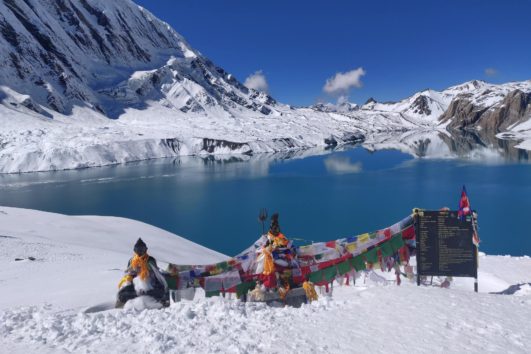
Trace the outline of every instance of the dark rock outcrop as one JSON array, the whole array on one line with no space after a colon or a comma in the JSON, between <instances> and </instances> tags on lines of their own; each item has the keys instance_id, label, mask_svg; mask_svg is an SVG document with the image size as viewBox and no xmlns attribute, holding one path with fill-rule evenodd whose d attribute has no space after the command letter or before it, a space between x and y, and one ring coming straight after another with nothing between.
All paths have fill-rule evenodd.
<instances>
[{"instance_id":1,"label":"dark rock outcrop","mask_svg":"<svg viewBox=\"0 0 531 354\"><path fill-rule=\"evenodd\" d=\"M429 104L429 98L424 95L419 95L415 100L412 105L412 111L418 114L429 115L432 113Z\"/></svg>"},{"instance_id":2,"label":"dark rock outcrop","mask_svg":"<svg viewBox=\"0 0 531 354\"><path fill-rule=\"evenodd\" d=\"M323 139L327 149L334 148L339 145L349 145L361 143L365 140L365 136L359 132L345 132L339 137L332 135L330 137Z\"/></svg>"},{"instance_id":3,"label":"dark rock outcrop","mask_svg":"<svg viewBox=\"0 0 531 354\"><path fill-rule=\"evenodd\" d=\"M373 103L377 103L377 101L372 97L371 97L363 104L366 105Z\"/></svg>"},{"instance_id":4,"label":"dark rock outcrop","mask_svg":"<svg viewBox=\"0 0 531 354\"><path fill-rule=\"evenodd\" d=\"M487 108L479 108L472 103L466 95L461 95L454 99L448 108L439 119L441 124L451 121L447 128L450 129L463 129L467 127L470 127L477 123Z\"/></svg>"},{"instance_id":5,"label":"dark rock outcrop","mask_svg":"<svg viewBox=\"0 0 531 354\"><path fill-rule=\"evenodd\" d=\"M497 133L505 130L516 124L529 120L531 117L531 92L524 92L520 90L514 90L506 95L502 101L490 107L477 106L468 95L460 95L452 101L445 113L439 118L441 124L450 121L447 127L449 130L458 129L457 130L478 128L493 133Z\"/></svg>"},{"instance_id":6,"label":"dark rock outcrop","mask_svg":"<svg viewBox=\"0 0 531 354\"><path fill-rule=\"evenodd\" d=\"M231 151L240 150L246 150L243 154L252 154L252 151L248 144L246 143L233 142L225 140L204 138L203 141L202 151L209 153L214 153L216 149L220 149L226 148Z\"/></svg>"},{"instance_id":7,"label":"dark rock outcrop","mask_svg":"<svg viewBox=\"0 0 531 354\"><path fill-rule=\"evenodd\" d=\"M488 110L482 115L479 127L480 127L488 131L499 132L503 131L515 124L525 121L531 118L531 92L526 93L519 90L516 90L509 93L502 102Z\"/></svg>"}]
</instances>

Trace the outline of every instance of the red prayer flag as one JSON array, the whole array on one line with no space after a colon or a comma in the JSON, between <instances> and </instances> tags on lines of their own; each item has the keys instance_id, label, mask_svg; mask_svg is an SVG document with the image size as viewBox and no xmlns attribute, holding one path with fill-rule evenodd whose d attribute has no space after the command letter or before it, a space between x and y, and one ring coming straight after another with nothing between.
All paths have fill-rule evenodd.
<instances>
[{"instance_id":1,"label":"red prayer flag","mask_svg":"<svg viewBox=\"0 0 531 354\"><path fill-rule=\"evenodd\" d=\"M330 248L334 248L335 250L336 246L336 241L329 241L325 243L326 247Z\"/></svg>"},{"instance_id":2,"label":"red prayer flag","mask_svg":"<svg viewBox=\"0 0 531 354\"><path fill-rule=\"evenodd\" d=\"M459 219L463 220L465 216L472 215L472 211L470 206L470 202L467 195L465 186L463 185L460 201L459 200L458 217ZM473 226L473 235L472 240L474 244L474 245L478 246L480 241L477 232L475 222L475 220L472 220Z\"/></svg>"},{"instance_id":3,"label":"red prayer flag","mask_svg":"<svg viewBox=\"0 0 531 354\"><path fill-rule=\"evenodd\" d=\"M461 220L462 219L466 216L471 214L470 203L467 195L465 186L463 185L460 201L459 200L458 216Z\"/></svg>"}]
</instances>

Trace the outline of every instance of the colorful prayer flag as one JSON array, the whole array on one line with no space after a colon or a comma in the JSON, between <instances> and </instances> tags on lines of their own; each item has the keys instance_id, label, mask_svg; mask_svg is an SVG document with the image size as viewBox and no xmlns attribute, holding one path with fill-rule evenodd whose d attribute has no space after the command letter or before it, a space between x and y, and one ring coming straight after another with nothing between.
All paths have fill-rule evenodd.
<instances>
[{"instance_id":1,"label":"colorful prayer flag","mask_svg":"<svg viewBox=\"0 0 531 354\"><path fill-rule=\"evenodd\" d=\"M358 242L361 243L366 243L369 239L369 233L365 233L361 235L358 238Z\"/></svg>"},{"instance_id":2,"label":"colorful prayer flag","mask_svg":"<svg viewBox=\"0 0 531 354\"><path fill-rule=\"evenodd\" d=\"M236 287L236 292L238 296L240 296L246 294L247 294L248 291L254 289L255 285L256 287L256 282L254 281L250 281L252 282L247 282L239 284Z\"/></svg>"},{"instance_id":3,"label":"colorful prayer flag","mask_svg":"<svg viewBox=\"0 0 531 354\"><path fill-rule=\"evenodd\" d=\"M211 292L207 291L205 292L205 296L208 297L219 296L221 292L218 290L214 290L216 291L209 291Z\"/></svg>"},{"instance_id":4,"label":"colorful prayer flag","mask_svg":"<svg viewBox=\"0 0 531 354\"><path fill-rule=\"evenodd\" d=\"M323 277L323 272L324 271L320 270L316 272L314 272L309 274L309 281L313 282L314 283L318 283L322 281Z\"/></svg>"},{"instance_id":5,"label":"colorful prayer flag","mask_svg":"<svg viewBox=\"0 0 531 354\"><path fill-rule=\"evenodd\" d=\"M389 257L394 253L393 250L391 243L392 242L384 242L384 243L380 245L380 247L381 253L383 257Z\"/></svg>"},{"instance_id":6,"label":"colorful prayer flag","mask_svg":"<svg viewBox=\"0 0 531 354\"><path fill-rule=\"evenodd\" d=\"M356 271L361 271L366 269L366 265L361 255L359 256L357 256L351 259L350 260L351 265L355 268Z\"/></svg>"},{"instance_id":7,"label":"colorful prayer flag","mask_svg":"<svg viewBox=\"0 0 531 354\"><path fill-rule=\"evenodd\" d=\"M468 198L466 191L466 187L463 185L461 196L459 203L458 213L458 217L460 220L464 220L465 216L473 215L472 214L472 212L469 199ZM475 220L472 220L473 226L473 232L472 241L475 246L478 246L480 241L477 232L475 224Z\"/></svg>"},{"instance_id":8,"label":"colorful prayer flag","mask_svg":"<svg viewBox=\"0 0 531 354\"><path fill-rule=\"evenodd\" d=\"M350 243L346 244L346 249L349 253L353 253L357 248L357 243L355 242Z\"/></svg>"},{"instance_id":9,"label":"colorful prayer flag","mask_svg":"<svg viewBox=\"0 0 531 354\"><path fill-rule=\"evenodd\" d=\"M348 261L343 261L345 262L339 263L337 266L339 275L343 275L349 272L351 269L350 265Z\"/></svg>"},{"instance_id":10,"label":"colorful prayer flag","mask_svg":"<svg viewBox=\"0 0 531 354\"><path fill-rule=\"evenodd\" d=\"M404 242L401 234L398 234L391 238L390 243L391 246L394 252L398 252L398 251L404 244Z\"/></svg>"},{"instance_id":11,"label":"colorful prayer flag","mask_svg":"<svg viewBox=\"0 0 531 354\"><path fill-rule=\"evenodd\" d=\"M325 280L330 282L331 281L336 277L337 273L337 267L335 266L330 266L332 267L325 268L323 271L324 278Z\"/></svg>"},{"instance_id":12,"label":"colorful prayer flag","mask_svg":"<svg viewBox=\"0 0 531 354\"><path fill-rule=\"evenodd\" d=\"M378 257L377 250L378 252L378 247L374 247L365 253L365 257L368 263L373 264L378 263Z\"/></svg>"},{"instance_id":13,"label":"colorful prayer flag","mask_svg":"<svg viewBox=\"0 0 531 354\"><path fill-rule=\"evenodd\" d=\"M469 215L471 214L470 203L467 195L465 186L463 185L460 201L459 200L458 215L459 219L463 220L465 216Z\"/></svg>"}]
</instances>

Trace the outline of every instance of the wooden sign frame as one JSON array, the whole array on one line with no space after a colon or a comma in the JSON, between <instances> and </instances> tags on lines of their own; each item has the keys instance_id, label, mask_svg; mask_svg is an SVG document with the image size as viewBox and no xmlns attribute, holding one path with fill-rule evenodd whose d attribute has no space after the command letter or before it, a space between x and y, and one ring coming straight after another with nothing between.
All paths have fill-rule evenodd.
<instances>
[{"instance_id":1,"label":"wooden sign frame","mask_svg":"<svg viewBox=\"0 0 531 354\"><path fill-rule=\"evenodd\" d=\"M427 211L416 209L414 213L416 241L417 279L417 285L420 285L421 276L440 276L471 277L475 278L474 291L478 291L477 271L478 267L477 257L478 253L477 247L472 242L475 225L472 215L466 216L462 219L458 218L457 211L444 210L436 211Z\"/></svg>"}]
</instances>

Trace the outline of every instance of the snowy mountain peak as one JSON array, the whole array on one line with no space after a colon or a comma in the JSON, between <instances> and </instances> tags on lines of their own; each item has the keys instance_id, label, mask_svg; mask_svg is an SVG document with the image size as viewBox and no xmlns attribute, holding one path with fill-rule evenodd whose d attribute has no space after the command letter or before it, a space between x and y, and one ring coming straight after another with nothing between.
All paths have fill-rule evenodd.
<instances>
[{"instance_id":1,"label":"snowy mountain peak","mask_svg":"<svg viewBox=\"0 0 531 354\"><path fill-rule=\"evenodd\" d=\"M146 105L146 100L155 99L182 111L205 112L214 107L228 116L233 109L255 111L269 115L274 100L243 86L233 77L191 48L187 42L165 22L159 20L146 10L130 1L75 0L2 0L0 4L0 60L8 65L0 67L0 83L22 94L29 94L38 104L57 112L71 114L74 105L85 106L114 117L128 107L142 107Z\"/></svg>"},{"instance_id":2,"label":"snowy mountain peak","mask_svg":"<svg viewBox=\"0 0 531 354\"><path fill-rule=\"evenodd\" d=\"M371 97L363 104L366 105L374 103L378 103L377 102L373 97Z\"/></svg>"},{"instance_id":3,"label":"snowy mountain peak","mask_svg":"<svg viewBox=\"0 0 531 354\"><path fill-rule=\"evenodd\" d=\"M308 107L316 111L323 112L335 112L337 108L338 107L334 104L327 102L329 103L324 103L320 102Z\"/></svg>"},{"instance_id":4,"label":"snowy mountain peak","mask_svg":"<svg viewBox=\"0 0 531 354\"><path fill-rule=\"evenodd\" d=\"M359 109L359 107L357 104L346 101L344 102L342 102L337 105L337 111L341 113L349 113L355 111Z\"/></svg>"},{"instance_id":5,"label":"snowy mountain peak","mask_svg":"<svg viewBox=\"0 0 531 354\"><path fill-rule=\"evenodd\" d=\"M482 80L472 80L458 85L452 86L444 90L443 92L452 93L454 94L468 92L480 89L490 85L490 84Z\"/></svg>"},{"instance_id":6,"label":"snowy mountain peak","mask_svg":"<svg viewBox=\"0 0 531 354\"><path fill-rule=\"evenodd\" d=\"M330 103L318 103L309 107L316 111L323 112L334 112L347 114L359 110L359 106L357 104L349 102L345 100L346 101L340 101L336 104Z\"/></svg>"}]
</instances>

